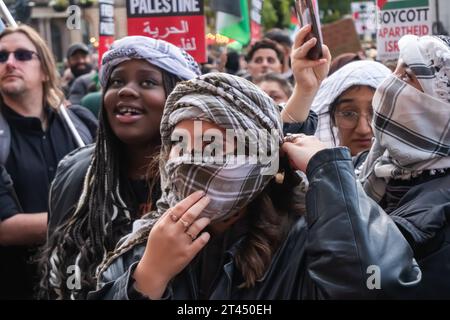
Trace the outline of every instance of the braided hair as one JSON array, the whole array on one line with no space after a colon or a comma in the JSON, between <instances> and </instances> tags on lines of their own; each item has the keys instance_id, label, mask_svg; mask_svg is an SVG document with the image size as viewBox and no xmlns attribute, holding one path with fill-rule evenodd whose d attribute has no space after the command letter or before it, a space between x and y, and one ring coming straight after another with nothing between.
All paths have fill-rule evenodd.
<instances>
[{"instance_id":1,"label":"braided hair","mask_svg":"<svg viewBox=\"0 0 450 320\"><path fill-rule=\"evenodd\" d=\"M95 288L96 280L95 276L97 267L106 256L108 252L114 249L119 239L131 230L131 225L134 219L133 212L137 211L138 205L133 192L129 184L124 168L125 158L123 150L124 145L113 132L108 121L107 115L102 106L95 149L90 166L85 177L82 193L74 211L66 222L61 225L49 236L46 244L41 248L38 260L41 277L38 294L39 299L81 299L86 298L87 293ZM155 193L151 192L159 187L159 173L157 162L159 157L155 156L148 169L149 191L149 197ZM163 77L163 86L167 97L180 79L176 76L161 69ZM152 204L154 199L149 198L148 204ZM78 283L73 283L74 278ZM75 270L75 279L73 276Z\"/></svg>"}]
</instances>

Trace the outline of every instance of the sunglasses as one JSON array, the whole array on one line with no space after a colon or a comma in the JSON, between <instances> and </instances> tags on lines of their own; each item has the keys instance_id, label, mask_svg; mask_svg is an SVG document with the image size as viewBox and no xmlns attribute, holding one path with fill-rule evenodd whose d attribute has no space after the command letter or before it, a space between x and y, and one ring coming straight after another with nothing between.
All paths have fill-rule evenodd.
<instances>
[{"instance_id":1,"label":"sunglasses","mask_svg":"<svg viewBox=\"0 0 450 320\"><path fill-rule=\"evenodd\" d=\"M18 49L15 51L8 51L4 50L0 51L0 63L4 63L8 60L11 53L15 55L14 56L15 60L20 61L28 61L32 59L34 53L37 57L38 55L36 52L24 49Z\"/></svg>"}]
</instances>

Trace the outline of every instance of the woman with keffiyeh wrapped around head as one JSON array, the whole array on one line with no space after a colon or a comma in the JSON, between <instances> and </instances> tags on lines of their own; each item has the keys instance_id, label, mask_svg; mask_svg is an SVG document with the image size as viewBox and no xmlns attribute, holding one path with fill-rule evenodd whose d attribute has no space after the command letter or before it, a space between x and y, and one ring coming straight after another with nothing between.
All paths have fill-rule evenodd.
<instances>
[{"instance_id":1,"label":"woman with keffiyeh wrapped around head","mask_svg":"<svg viewBox=\"0 0 450 320\"><path fill-rule=\"evenodd\" d=\"M325 79L320 86L310 108L318 114L318 126L315 135L323 142L330 146L347 146L350 150L353 157L361 152L369 150L373 141L373 132L371 126L373 114L372 100L376 89L391 73L389 69L379 62L365 60L352 62L344 66Z\"/></svg>"},{"instance_id":2,"label":"woman with keffiyeh wrapped around head","mask_svg":"<svg viewBox=\"0 0 450 320\"><path fill-rule=\"evenodd\" d=\"M198 66L192 57L184 51L167 42L139 36L130 36L114 42L109 51L103 55L100 80L103 90L103 104L99 118L99 131L95 145L83 148L66 157L60 164L50 192L49 226L48 239L40 259L42 274L40 289L40 298L83 299L89 291L95 288L95 272L98 265L120 238L131 231L132 222L153 209L161 193L159 181L158 156L161 138L159 131L160 122L165 102L177 82L195 77L199 74Z\"/></svg>"},{"instance_id":3,"label":"woman with keffiyeh wrapped around head","mask_svg":"<svg viewBox=\"0 0 450 320\"><path fill-rule=\"evenodd\" d=\"M157 205L158 212L135 223L133 233L121 240L117 248L100 266L98 272L98 290L90 294L91 299L326 299L393 297L420 281L420 271L414 261L411 250L395 224L366 197L355 180L350 153L346 148L327 149L315 138L299 134L282 139L281 118L277 105L255 85L242 78L216 72L179 83L168 98L161 123L162 144L160 169L163 194ZM378 290L368 283L367 267L375 265L380 269ZM306 192L294 169L306 172L310 185ZM263 161L254 161L255 150L265 150ZM257 139L269 133L271 139Z\"/></svg>"},{"instance_id":4,"label":"woman with keffiyeh wrapped around head","mask_svg":"<svg viewBox=\"0 0 450 320\"><path fill-rule=\"evenodd\" d=\"M400 57L396 71L379 86L374 97L374 134L376 139L360 172L360 179L368 195L380 204L396 223L412 247L423 272L423 280L418 288L410 291L407 298L440 299L450 299L450 228L449 224L450 212L450 38L439 36L428 36L420 37L409 35L399 40Z\"/></svg>"}]
</instances>

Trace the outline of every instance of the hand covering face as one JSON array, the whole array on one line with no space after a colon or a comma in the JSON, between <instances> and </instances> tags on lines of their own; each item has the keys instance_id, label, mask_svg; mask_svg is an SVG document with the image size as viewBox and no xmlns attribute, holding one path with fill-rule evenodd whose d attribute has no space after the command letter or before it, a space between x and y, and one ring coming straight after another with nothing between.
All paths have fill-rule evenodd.
<instances>
[{"instance_id":1,"label":"hand covering face","mask_svg":"<svg viewBox=\"0 0 450 320\"><path fill-rule=\"evenodd\" d=\"M278 107L268 96L252 83L242 78L221 73L211 73L179 84L168 98L161 124L162 150L163 161L160 168L161 174L163 195L158 204L158 210L164 211L173 206L188 195L198 190L203 190L211 199L210 203L203 213L213 220L223 220L235 213L250 203L267 185L276 173L278 169L278 149L282 141L282 126ZM172 133L175 126L183 120L199 120L211 122L225 129L238 133L235 136L239 142L246 141L242 133L246 133L249 140L249 144L261 142L261 137L265 136L270 146L270 155L261 161L249 161L253 154L239 154L244 161L217 163L213 163L204 158L199 162L187 161L177 158L166 161L172 145ZM275 163L275 170L264 172Z\"/></svg>"}]
</instances>

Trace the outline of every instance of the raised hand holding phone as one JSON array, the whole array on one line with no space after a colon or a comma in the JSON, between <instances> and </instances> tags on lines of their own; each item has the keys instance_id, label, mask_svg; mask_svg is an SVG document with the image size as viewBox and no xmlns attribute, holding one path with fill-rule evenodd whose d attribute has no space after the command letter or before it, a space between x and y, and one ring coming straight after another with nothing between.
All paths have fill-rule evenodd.
<instances>
[{"instance_id":1,"label":"raised hand holding phone","mask_svg":"<svg viewBox=\"0 0 450 320\"><path fill-rule=\"evenodd\" d=\"M307 35L306 40L307 41L313 38L317 38L317 41L313 47L307 52L307 57L312 60L317 60L323 57L322 46L322 40L320 26L320 22L314 6L311 0L295 0L295 7L297 15L298 20L301 28L307 25L311 25L311 32Z\"/></svg>"},{"instance_id":2,"label":"raised hand holding phone","mask_svg":"<svg viewBox=\"0 0 450 320\"><path fill-rule=\"evenodd\" d=\"M306 40L312 29L311 25L307 24L299 30L295 37L291 55L291 66L295 80L295 85L293 93L281 113L283 121L287 123L299 122L303 122L307 119L312 102L322 82L327 76L330 67L331 57L328 47L325 45L321 45L321 49L323 57L317 60L312 60L307 57L308 52L317 44L318 40L314 37Z\"/></svg>"}]
</instances>

